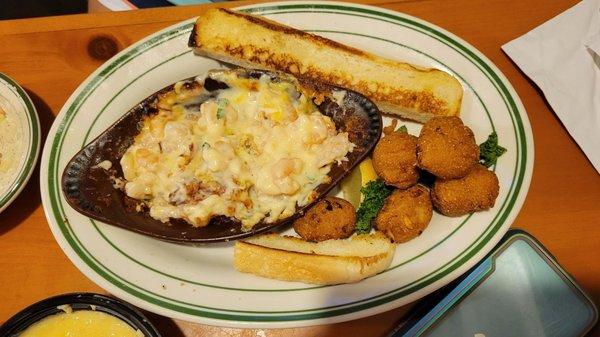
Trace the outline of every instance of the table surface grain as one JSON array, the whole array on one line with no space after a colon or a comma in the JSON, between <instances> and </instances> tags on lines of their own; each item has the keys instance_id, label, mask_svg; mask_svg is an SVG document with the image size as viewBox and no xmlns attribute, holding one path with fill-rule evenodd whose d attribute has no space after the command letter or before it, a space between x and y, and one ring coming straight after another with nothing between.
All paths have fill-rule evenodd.
<instances>
[{"instance_id":1,"label":"table surface grain","mask_svg":"<svg viewBox=\"0 0 600 337\"><path fill-rule=\"evenodd\" d=\"M501 45L520 36L575 4L573 0L476 1L468 0L435 0L389 1L364 0L360 2L409 14L426 20L454 33L473 45L494 62L508 78L518 93L528 113L535 139L535 160L533 178L526 201L513 226L528 231L541 241L555 256L559 262L583 287L597 304L600 298L600 177L551 109L539 90L500 49ZM116 42L116 49L120 50L149 34L174 23L198 15L208 6L192 6L142 10L129 12L90 14L5 21L0 21L0 70L18 81L27 91L37 107L44 137L67 98L82 81L116 51L104 43L107 39ZM77 291L104 292L75 268L60 249L49 230L39 198L39 164L25 190L0 217L0 323L29 304L53 295ZM408 310L408 306L374 316L344 323L304 328L269 330L248 330L214 327L177 321L151 314L150 318L165 336L337 336L341 335L384 336ZM241 5L248 2L220 3L219 6ZM591 334L600 335L597 326Z\"/></svg>"}]
</instances>

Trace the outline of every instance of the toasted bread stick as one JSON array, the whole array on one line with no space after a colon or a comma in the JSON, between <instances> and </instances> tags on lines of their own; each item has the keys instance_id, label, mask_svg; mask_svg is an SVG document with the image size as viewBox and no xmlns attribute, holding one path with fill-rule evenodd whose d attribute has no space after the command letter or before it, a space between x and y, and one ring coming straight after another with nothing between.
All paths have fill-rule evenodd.
<instances>
[{"instance_id":1,"label":"toasted bread stick","mask_svg":"<svg viewBox=\"0 0 600 337\"><path fill-rule=\"evenodd\" d=\"M460 82L448 73L437 69L423 68L406 63L389 60L331 40L295 29L264 18L220 8L206 11L197 21L190 37L189 44L198 54L243 67L265 69L287 72L299 77L327 82L359 92L373 100L382 112L396 115L421 122L425 122L433 116L459 116L463 91Z\"/></svg>"}]
</instances>

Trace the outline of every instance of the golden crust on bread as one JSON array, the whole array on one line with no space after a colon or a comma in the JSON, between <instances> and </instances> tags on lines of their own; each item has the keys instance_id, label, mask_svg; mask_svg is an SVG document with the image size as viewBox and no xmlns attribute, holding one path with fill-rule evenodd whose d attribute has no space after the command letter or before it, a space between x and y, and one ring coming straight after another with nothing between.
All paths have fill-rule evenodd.
<instances>
[{"instance_id":1,"label":"golden crust on bread","mask_svg":"<svg viewBox=\"0 0 600 337\"><path fill-rule=\"evenodd\" d=\"M452 76L438 69L422 68L406 63L392 61L328 39L292 28L261 17L235 12L225 9L210 9L198 19L189 40L190 46L195 48L196 53L244 67L258 68L282 71L301 77L327 82L362 93L374 101L382 111L423 122L434 116L459 116L463 90L461 84Z\"/></svg>"},{"instance_id":2,"label":"golden crust on bread","mask_svg":"<svg viewBox=\"0 0 600 337\"><path fill-rule=\"evenodd\" d=\"M296 281L314 284L329 284L352 283L377 274L386 269L390 264L394 256L395 246L381 232L371 235L357 235L348 240L329 240L316 243L305 241L299 238L272 234L260 235L236 242L234 253L234 266L239 271L253 274L264 277L288 281Z\"/></svg>"}]
</instances>

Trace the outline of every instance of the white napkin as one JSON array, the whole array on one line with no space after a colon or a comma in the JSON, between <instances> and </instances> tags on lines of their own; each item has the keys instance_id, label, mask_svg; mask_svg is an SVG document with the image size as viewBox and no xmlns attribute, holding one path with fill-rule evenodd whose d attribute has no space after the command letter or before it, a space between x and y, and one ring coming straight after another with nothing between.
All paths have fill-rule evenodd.
<instances>
[{"instance_id":1,"label":"white napkin","mask_svg":"<svg viewBox=\"0 0 600 337\"><path fill-rule=\"evenodd\" d=\"M538 86L543 92L549 104L599 173L600 173L600 0L584 0L577 5L522 36L501 47L508 55Z\"/></svg>"}]
</instances>

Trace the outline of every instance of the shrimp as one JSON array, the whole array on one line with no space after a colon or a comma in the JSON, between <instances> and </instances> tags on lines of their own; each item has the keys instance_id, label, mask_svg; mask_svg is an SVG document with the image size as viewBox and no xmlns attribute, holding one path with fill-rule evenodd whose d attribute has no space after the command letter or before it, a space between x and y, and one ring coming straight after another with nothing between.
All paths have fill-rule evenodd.
<instances>
[{"instance_id":1,"label":"shrimp","mask_svg":"<svg viewBox=\"0 0 600 337\"><path fill-rule=\"evenodd\" d=\"M217 111L218 107L215 101L208 101L200 105L200 111L202 115L208 123L206 124L215 124L217 121Z\"/></svg>"},{"instance_id":2,"label":"shrimp","mask_svg":"<svg viewBox=\"0 0 600 337\"><path fill-rule=\"evenodd\" d=\"M317 157L317 166L322 167L334 161L341 161L346 160L346 154L354 149L354 144L349 142L347 133L340 133L334 137L331 137L324 141L320 147Z\"/></svg>"},{"instance_id":3,"label":"shrimp","mask_svg":"<svg viewBox=\"0 0 600 337\"><path fill-rule=\"evenodd\" d=\"M282 179L288 177L293 174L300 173L303 167L303 163L300 159L296 158L283 158L278 161L272 166L271 171L274 177L278 179Z\"/></svg>"},{"instance_id":4,"label":"shrimp","mask_svg":"<svg viewBox=\"0 0 600 337\"><path fill-rule=\"evenodd\" d=\"M178 154L189 154L190 150L189 149L191 144L190 139L191 131L188 126L180 122L167 122L164 128L164 137L161 143L162 150L167 153L175 152Z\"/></svg>"},{"instance_id":5,"label":"shrimp","mask_svg":"<svg viewBox=\"0 0 600 337\"><path fill-rule=\"evenodd\" d=\"M226 122L227 124L231 124L235 123L238 119L238 114L236 110L228 106L226 109L227 109L227 112L225 116Z\"/></svg>"},{"instance_id":6,"label":"shrimp","mask_svg":"<svg viewBox=\"0 0 600 337\"><path fill-rule=\"evenodd\" d=\"M153 195L152 185L156 178L155 174L143 174L138 176L136 180L132 181L126 183L125 187L125 191L128 196L137 199L144 199Z\"/></svg>"},{"instance_id":7,"label":"shrimp","mask_svg":"<svg viewBox=\"0 0 600 337\"><path fill-rule=\"evenodd\" d=\"M214 172L220 171L226 168L229 161L235 157L235 153L233 148L229 143L222 141L218 141L212 146L207 146L203 151L202 155L205 162L206 162L209 169Z\"/></svg>"},{"instance_id":8,"label":"shrimp","mask_svg":"<svg viewBox=\"0 0 600 337\"><path fill-rule=\"evenodd\" d=\"M272 180L279 190L281 194L291 195L298 191L300 187L298 183L293 179L292 175L296 174L301 172L303 166L303 162L297 158L281 158L278 162L274 164L271 170L272 175L277 179Z\"/></svg>"},{"instance_id":9,"label":"shrimp","mask_svg":"<svg viewBox=\"0 0 600 337\"><path fill-rule=\"evenodd\" d=\"M167 116L165 111L161 111L158 115L153 118L149 119L149 120L146 124L150 132L150 134L156 138L162 138L164 135L164 129L166 124L169 120L168 116Z\"/></svg>"},{"instance_id":10,"label":"shrimp","mask_svg":"<svg viewBox=\"0 0 600 337\"><path fill-rule=\"evenodd\" d=\"M283 194L288 195L292 195L300 189L300 185L293 179L293 175L301 172L303 167L303 162L297 158L282 158L270 167L270 169L262 171L262 172L256 181L256 187L262 192L269 195L279 195Z\"/></svg>"},{"instance_id":11,"label":"shrimp","mask_svg":"<svg viewBox=\"0 0 600 337\"><path fill-rule=\"evenodd\" d=\"M303 115L299 116L296 123L298 124L298 129L302 130L303 135L302 140L305 145L321 144L327 137L332 135L332 130L335 134L335 128L330 120L326 117L322 118L322 117L316 114L310 115Z\"/></svg>"},{"instance_id":12,"label":"shrimp","mask_svg":"<svg viewBox=\"0 0 600 337\"><path fill-rule=\"evenodd\" d=\"M158 155L154 154L149 150L145 148L140 148L135 151L134 156L136 165L138 169L142 169L148 171L154 171L159 160Z\"/></svg>"},{"instance_id":13,"label":"shrimp","mask_svg":"<svg viewBox=\"0 0 600 337\"><path fill-rule=\"evenodd\" d=\"M225 127L224 123L225 119L218 119L217 114L218 107L216 101L207 101L201 105L200 109L202 117L198 119L197 123L194 127L194 133L205 133L216 136L223 135L225 132Z\"/></svg>"},{"instance_id":14,"label":"shrimp","mask_svg":"<svg viewBox=\"0 0 600 337\"><path fill-rule=\"evenodd\" d=\"M229 160L233 159L236 155L234 150L232 146L228 142L222 141L216 141L213 147L219 152L224 159Z\"/></svg>"},{"instance_id":15,"label":"shrimp","mask_svg":"<svg viewBox=\"0 0 600 337\"><path fill-rule=\"evenodd\" d=\"M135 162L134 155L133 151L130 149L128 149L123 156L120 161L124 177L126 180L130 181L134 180L137 176L138 175Z\"/></svg>"}]
</instances>

